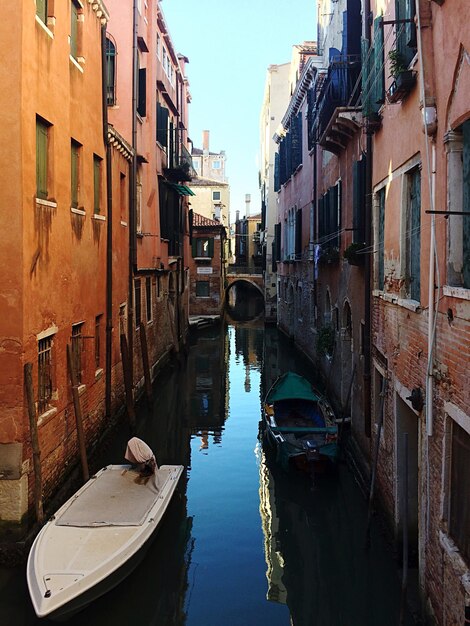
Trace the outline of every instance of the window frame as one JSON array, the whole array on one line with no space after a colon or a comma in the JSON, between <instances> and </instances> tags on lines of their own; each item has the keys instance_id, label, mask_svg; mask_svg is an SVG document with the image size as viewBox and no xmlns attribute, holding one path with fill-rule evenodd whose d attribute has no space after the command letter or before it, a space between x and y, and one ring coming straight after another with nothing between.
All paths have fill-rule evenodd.
<instances>
[{"instance_id":1,"label":"window frame","mask_svg":"<svg viewBox=\"0 0 470 626\"><path fill-rule=\"evenodd\" d=\"M76 378L79 385L83 384L84 377L83 346L83 338L84 322L80 322L78 323L72 324L71 343L71 347L72 357L75 369Z\"/></svg>"},{"instance_id":2,"label":"window frame","mask_svg":"<svg viewBox=\"0 0 470 626\"><path fill-rule=\"evenodd\" d=\"M141 288L141 278L134 278L134 306L135 318L134 322L136 330L139 330L142 319L142 308L141 303L142 305Z\"/></svg>"},{"instance_id":3,"label":"window frame","mask_svg":"<svg viewBox=\"0 0 470 626\"><path fill-rule=\"evenodd\" d=\"M79 209L80 201L80 175L81 153L82 145L72 138L71 141L71 185L70 204L71 208Z\"/></svg>"},{"instance_id":4,"label":"window frame","mask_svg":"<svg viewBox=\"0 0 470 626\"><path fill-rule=\"evenodd\" d=\"M47 200L49 195L49 165L50 129L51 125L43 118L37 115L36 118L36 198L44 200Z\"/></svg>"},{"instance_id":5,"label":"window frame","mask_svg":"<svg viewBox=\"0 0 470 626\"><path fill-rule=\"evenodd\" d=\"M153 304L152 297L152 280L150 276L145 277L146 304L146 319L147 323L151 323L153 319L152 302Z\"/></svg>"},{"instance_id":6,"label":"window frame","mask_svg":"<svg viewBox=\"0 0 470 626\"><path fill-rule=\"evenodd\" d=\"M116 43L112 37L108 33L106 37L106 94L107 106L116 106L117 100L116 96L117 92L117 48Z\"/></svg>"},{"instance_id":7,"label":"window frame","mask_svg":"<svg viewBox=\"0 0 470 626\"><path fill-rule=\"evenodd\" d=\"M102 164L103 160L98 154L93 154L93 212L96 216L101 214L102 197Z\"/></svg>"},{"instance_id":8,"label":"window frame","mask_svg":"<svg viewBox=\"0 0 470 626\"><path fill-rule=\"evenodd\" d=\"M195 294L197 298L210 298L210 281L208 280L196 280L195 283ZM204 284L204 291L207 291L207 293L200 293L201 288Z\"/></svg>"},{"instance_id":9,"label":"window frame","mask_svg":"<svg viewBox=\"0 0 470 626\"><path fill-rule=\"evenodd\" d=\"M51 402L54 390L53 379L53 344L55 332L44 337L38 338L38 392L37 399L38 415L41 415L51 408Z\"/></svg>"}]
</instances>

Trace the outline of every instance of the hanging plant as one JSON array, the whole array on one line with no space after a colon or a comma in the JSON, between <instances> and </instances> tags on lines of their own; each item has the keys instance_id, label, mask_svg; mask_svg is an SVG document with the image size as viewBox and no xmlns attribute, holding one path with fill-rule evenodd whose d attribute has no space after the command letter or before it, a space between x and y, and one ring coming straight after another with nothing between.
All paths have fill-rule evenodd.
<instances>
[{"instance_id":1,"label":"hanging plant","mask_svg":"<svg viewBox=\"0 0 470 626\"><path fill-rule=\"evenodd\" d=\"M388 56L390 63L389 65L390 69L390 76L395 78L407 70L405 59L402 53L395 49L389 50Z\"/></svg>"},{"instance_id":2,"label":"hanging plant","mask_svg":"<svg viewBox=\"0 0 470 626\"><path fill-rule=\"evenodd\" d=\"M322 327L318 329L317 334L317 350L319 355L324 356L331 356L333 353L335 342L335 332L333 327L329 325Z\"/></svg>"},{"instance_id":3,"label":"hanging plant","mask_svg":"<svg viewBox=\"0 0 470 626\"><path fill-rule=\"evenodd\" d=\"M360 265L364 262L365 258L365 253L361 251L365 250L365 244L362 242L356 242L351 244L344 250L343 255L350 265Z\"/></svg>"}]
</instances>

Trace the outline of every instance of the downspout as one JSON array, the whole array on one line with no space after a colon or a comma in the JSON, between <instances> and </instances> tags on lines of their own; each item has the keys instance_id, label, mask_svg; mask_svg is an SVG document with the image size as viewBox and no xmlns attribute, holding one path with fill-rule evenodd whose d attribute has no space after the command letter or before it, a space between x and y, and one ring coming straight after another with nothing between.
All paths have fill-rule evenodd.
<instances>
[{"instance_id":1,"label":"downspout","mask_svg":"<svg viewBox=\"0 0 470 626\"><path fill-rule=\"evenodd\" d=\"M364 337L363 354L364 358L363 377L363 389L364 430L367 437L371 438L371 254L366 254L364 259L365 263L364 284ZM364 233L366 250L371 248L372 190L373 150L372 133L368 127L366 129L366 160L365 183L365 229ZM370 0L365 0L364 5L364 15L363 30L365 39L369 42L370 49L371 24L370 13Z\"/></svg>"},{"instance_id":2,"label":"downspout","mask_svg":"<svg viewBox=\"0 0 470 626\"><path fill-rule=\"evenodd\" d=\"M113 305L112 298L113 290L112 277L113 229L112 174L112 155L111 146L108 140L107 78L106 73L106 23L102 26L101 33L102 75L102 99L103 121L103 140L106 147L106 178L107 200L107 231L106 264L106 328L105 351L105 413L108 420L111 416L112 410L111 402L112 366L112 357Z\"/></svg>"},{"instance_id":3,"label":"downspout","mask_svg":"<svg viewBox=\"0 0 470 626\"><path fill-rule=\"evenodd\" d=\"M134 273L137 268L136 233L137 180L137 87L138 71L137 72L138 57L137 40L138 28L138 13L137 0L133 0L133 28L132 61L132 145L133 151L132 160L131 177L129 188L129 258L128 311L128 346L130 358L130 368L132 384L133 384L134 318L133 294L134 288L133 282L134 277Z\"/></svg>"}]
</instances>

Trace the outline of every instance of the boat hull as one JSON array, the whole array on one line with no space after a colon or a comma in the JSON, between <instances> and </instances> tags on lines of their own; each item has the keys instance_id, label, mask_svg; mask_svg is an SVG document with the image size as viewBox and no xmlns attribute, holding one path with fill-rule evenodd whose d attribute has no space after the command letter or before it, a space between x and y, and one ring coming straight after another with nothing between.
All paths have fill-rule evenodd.
<instances>
[{"instance_id":1,"label":"boat hull","mask_svg":"<svg viewBox=\"0 0 470 626\"><path fill-rule=\"evenodd\" d=\"M28 558L27 571L28 585L33 605L38 617L46 616L57 621L65 620L117 585L132 572L144 557L172 497L183 470L183 466L162 466L155 475L155 484L147 486L139 478L138 473L131 473L128 466L108 466L99 472L70 499L66 502L43 528L35 539ZM89 510L94 495L106 499L95 520ZM110 480L114 491L104 482L104 491L96 493L98 481Z\"/></svg>"}]
</instances>

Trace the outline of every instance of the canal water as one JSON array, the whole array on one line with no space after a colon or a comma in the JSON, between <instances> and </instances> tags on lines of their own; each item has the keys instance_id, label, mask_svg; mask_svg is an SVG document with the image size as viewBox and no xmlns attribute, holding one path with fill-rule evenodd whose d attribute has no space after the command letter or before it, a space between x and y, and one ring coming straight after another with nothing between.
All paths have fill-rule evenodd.
<instances>
[{"instance_id":1,"label":"canal water","mask_svg":"<svg viewBox=\"0 0 470 626\"><path fill-rule=\"evenodd\" d=\"M67 623L73 626L151 626L288 626L397 626L399 622L400 584L395 564L378 527L372 526L370 550L365 550L366 502L347 467L341 463L338 473L313 485L304 475L285 474L277 467L260 436L261 402L267 387L278 373L291 369L315 382L311 367L275 329L266 329L254 314L251 321L236 322L202 330L192 336L189 352L168 367L155 386L153 407L140 403L137 434L151 445L159 463L181 463L187 468L160 528L141 565L124 582ZM0 625L5 626L25 626L50 623L36 618L28 596L23 565L13 570L0 570ZM104 452L99 465L122 462L128 433L124 424ZM407 615L404 624L413 624Z\"/></svg>"}]
</instances>

